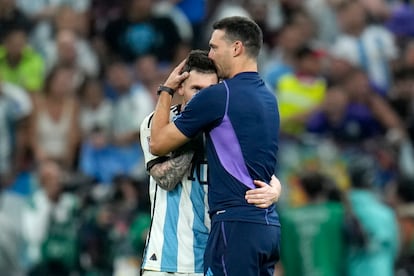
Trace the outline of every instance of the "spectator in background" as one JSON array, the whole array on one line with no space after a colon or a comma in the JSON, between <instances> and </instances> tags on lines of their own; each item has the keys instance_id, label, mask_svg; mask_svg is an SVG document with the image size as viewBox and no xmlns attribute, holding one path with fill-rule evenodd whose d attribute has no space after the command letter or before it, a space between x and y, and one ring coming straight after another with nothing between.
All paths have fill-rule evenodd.
<instances>
[{"instance_id":1,"label":"spectator in background","mask_svg":"<svg viewBox=\"0 0 414 276\"><path fill-rule=\"evenodd\" d=\"M339 33L339 28L336 16L336 0L310 0L303 3L304 7L309 13L312 17L315 22L316 35L315 38L321 43L323 48L328 48L336 39Z\"/></svg>"},{"instance_id":2,"label":"spectator in background","mask_svg":"<svg viewBox=\"0 0 414 276\"><path fill-rule=\"evenodd\" d=\"M78 221L79 203L77 197L74 195L63 191L63 172L59 165L53 161L45 161L39 163L38 174L40 187L31 197L27 204L23 213L22 229L24 238L27 244L27 255L29 263L29 275L68 275L77 269L77 264L79 260L78 251L77 233Z\"/></svg>"},{"instance_id":3,"label":"spectator in background","mask_svg":"<svg viewBox=\"0 0 414 276\"><path fill-rule=\"evenodd\" d=\"M35 101L34 110L31 122L31 137L32 145L35 161L39 162L51 159L59 163L66 169L72 169L74 165L79 139L80 132L79 125L79 104L77 98L75 98L74 79L74 73L71 68L60 66L55 68L50 72L45 81L44 94Z\"/></svg>"},{"instance_id":4,"label":"spectator in background","mask_svg":"<svg viewBox=\"0 0 414 276\"><path fill-rule=\"evenodd\" d=\"M306 120L322 103L325 97L326 89L326 82L321 73L321 60L320 53L306 45L304 45L295 52L295 65L294 72L285 74L280 77L275 89L278 101L281 119L281 130L283 134L297 136L304 132Z\"/></svg>"},{"instance_id":5,"label":"spectator in background","mask_svg":"<svg viewBox=\"0 0 414 276\"><path fill-rule=\"evenodd\" d=\"M0 74L3 80L21 86L26 90L31 93L39 92L42 88L44 75L44 61L38 53L34 51L28 43L26 30L19 26L15 26L8 29L3 42L5 42L0 47Z\"/></svg>"},{"instance_id":6,"label":"spectator in background","mask_svg":"<svg viewBox=\"0 0 414 276\"><path fill-rule=\"evenodd\" d=\"M110 86L114 89L117 95L114 105L114 111L112 124L114 144L119 146L126 145L130 145L139 142L139 135L140 125L144 118L151 112L154 107L153 102L147 89L141 85L134 84L132 74L129 69L125 64L116 62L109 67L108 70L107 75Z\"/></svg>"},{"instance_id":7,"label":"spectator in background","mask_svg":"<svg viewBox=\"0 0 414 276\"><path fill-rule=\"evenodd\" d=\"M19 8L28 16L35 22L43 22L51 20L58 12L59 8L63 6L68 6L80 13L86 13L90 6L90 0L84 0L80 1L76 0L38 0L34 1L30 0L14 0Z\"/></svg>"},{"instance_id":8,"label":"spectator in background","mask_svg":"<svg viewBox=\"0 0 414 276\"><path fill-rule=\"evenodd\" d=\"M270 89L273 91L276 89L280 77L287 73L292 73L294 65L294 53L306 42L303 38L302 33L299 27L295 25L291 24L286 24L279 29L278 34L275 39L274 48L270 49L270 52L268 57L269 61L264 65L263 72L265 80Z\"/></svg>"},{"instance_id":9,"label":"spectator in background","mask_svg":"<svg viewBox=\"0 0 414 276\"><path fill-rule=\"evenodd\" d=\"M87 36L89 33L89 25L83 24L85 20L86 15L78 12L71 7L65 5L58 8L51 19L37 24L35 29L32 32L30 38L32 44L35 49L44 55L44 49L49 44L53 43L56 38L57 33L63 30L69 30L76 34L78 38L80 44L84 44L88 45L89 43Z\"/></svg>"},{"instance_id":10,"label":"spectator in background","mask_svg":"<svg viewBox=\"0 0 414 276\"><path fill-rule=\"evenodd\" d=\"M149 227L150 222L148 194L142 190L143 184L126 175L118 175L113 180L114 184L108 197L104 200L96 203L88 208L88 211L92 216L86 219L81 227L80 233L80 237L82 253L91 262L85 262L82 266L87 275L139 275L139 268L145 242L146 231Z\"/></svg>"},{"instance_id":11,"label":"spectator in background","mask_svg":"<svg viewBox=\"0 0 414 276\"><path fill-rule=\"evenodd\" d=\"M324 70L324 75L327 80L329 86L333 86L342 85L343 81L355 68L351 61L347 58L346 53L328 52L327 54L327 58Z\"/></svg>"},{"instance_id":12,"label":"spectator in background","mask_svg":"<svg viewBox=\"0 0 414 276\"><path fill-rule=\"evenodd\" d=\"M27 122L32 110L32 104L28 93L19 87L9 83L4 82L0 82L0 227L2 230L0 234L0 274L5 275L18 276L23 275L22 238L21 212L25 202L21 196L6 190L10 187L22 168L23 158L23 152L27 147Z\"/></svg>"},{"instance_id":13,"label":"spectator in background","mask_svg":"<svg viewBox=\"0 0 414 276\"><path fill-rule=\"evenodd\" d=\"M250 15L252 20L253 20L259 25L262 30L263 34L263 42L266 48L274 46L274 36L281 22L275 21L273 17L278 17L270 12L275 5L275 3L271 1L263 0L242 0L243 6Z\"/></svg>"},{"instance_id":14,"label":"spectator in background","mask_svg":"<svg viewBox=\"0 0 414 276\"><path fill-rule=\"evenodd\" d=\"M390 104L399 116L403 122L404 126L407 130L409 134L411 140L414 141L414 76L414 68L408 68L404 67L400 69L395 71L394 78L394 84L389 96L390 96L389 101Z\"/></svg>"},{"instance_id":15,"label":"spectator in background","mask_svg":"<svg viewBox=\"0 0 414 276\"><path fill-rule=\"evenodd\" d=\"M28 148L27 131L28 118L32 111L32 102L26 91L15 85L5 82L0 81L0 187L5 187L12 182L13 178L17 175L22 168L24 150Z\"/></svg>"},{"instance_id":16,"label":"spectator in background","mask_svg":"<svg viewBox=\"0 0 414 276\"><path fill-rule=\"evenodd\" d=\"M134 84L132 74L126 64L119 62L115 62L108 67L107 74L108 85L115 94L114 98L111 125L111 131L109 140L99 146L88 143L84 143L81 151L80 160L81 170L88 175L96 178L99 182L109 184L111 183L113 177L118 174L131 174L139 178L143 176L145 172L143 164L143 159L142 150L139 141L139 137L140 125L145 116L150 113L154 106L154 103L150 94L145 87L139 84Z\"/></svg>"},{"instance_id":17,"label":"spectator in background","mask_svg":"<svg viewBox=\"0 0 414 276\"><path fill-rule=\"evenodd\" d=\"M82 138L86 139L96 130L100 130L107 140L111 132L112 108L112 102L104 97L103 86L101 80L92 78L88 78L83 83L79 90L80 108L80 123Z\"/></svg>"},{"instance_id":18,"label":"spectator in background","mask_svg":"<svg viewBox=\"0 0 414 276\"><path fill-rule=\"evenodd\" d=\"M87 42L79 38L76 33L71 30L63 29L56 32L55 40L51 41L43 47L45 55L46 71L48 72L57 65L62 65L72 67L77 74L78 83L82 83L86 77L97 77L99 73L99 66L98 59L95 53Z\"/></svg>"},{"instance_id":19,"label":"spectator in background","mask_svg":"<svg viewBox=\"0 0 414 276\"><path fill-rule=\"evenodd\" d=\"M375 172L375 165L374 161L367 157L358 156L350 161L348 169L351 180L351 189L349 192L349 198L351 206L362 227L367 237L367 242L365 246L350 246L347 250L346 264L347 268L347 275L354 276L364 275L371 276L390 276L394 275L394 266L397 256L399 245L397 223L396 215L393 210L378 199L372 188L374 182Z\"/></svg>"},{"instance_id":20,"label":"spectator in background","mask_svg":"<svg viewBox=\"0 0 414 276\"><path fill-rule=\"evenodd\" d=\"M135 69L136 79L137 83L141 85L150 93L153 98L154 106L158 98L156 92L159 85L165 77L166 72L158 66L157 58L153 55L146 55L148 56L143 56L137 59L134 65Z\"/></svg>"},{"instance_id":21,"label":"spectator in background","mask_svg":"<svg viewBox=\"0 0 414 276\"><path fill-rule=\"evenodd\" d=\"M168 64L173 63L182 58L176 54L181 53L182 47L186 47L183 42L173 22L168 17L157 17L152 14L152 10L154 6L154 2L150 0L127 0L125 2L122 16L108 23L103 35L106 43L109 47L113 55L122 57L124 61L129 62L143 55L152 54L156 56L160 62Z\"/></svg>"},{"instance_id":22,"label":"spectator in background","mask_svg":"<svg viewBox=\"0 0 414 276\"><path fill-rule=\"evenodd\" d=\"M414 275L414 182L413 178L400 177L396 183L396 201L395 203L396 211L400 228L400 245L401 247L396 266L396 275L401 276L405 276Z\"/></svg>"},{"instance_id":23,"label":"spectator in background","mask_svg":"<svg viewBox=\"0 0 414 276\"><path fill-rule=\"evenodd\" d=\"M282 210L281 215L281 225L283 234L281 244L281 259L284 275L293 276L320 275L333 276L344 275L344 267L345 248L344 231L345 211L343 205L339 202L329 200L328 187L328 180L324 175L314 172L308 172L300 177L299 182L299 186L305 196L305 201L304 205L296 208Z\"/></svg>"},{"instance_id":24,"label":"spectator in background","mask_svg":"<svg viewBox=\"0 0 414 276\"><path fill-rule=\"evenodd\" d=\"M189 46L191 45L193 38L193 32L191 24L188 18L184 12L176 6L175 1L177 0L163 0L161 1L157 1L152 8L152 12L153 16L158 17L166 17L170 19L174 24L180 37L185 44ZM187 47L184 49L188 51Z\"/></svg>"},{"instance_id":25,"label":"spectator in background","mask_svg":"<svg viewBox=\"0 0 414 276\"><path fill-rule=\"evenodd\" d=\"M114 261L114 271L115 275L125 273L130 270L129 275L137 275L141 264L147 233L151 221L149 209L149 202L147 199L148 194L144 192L142 183L138 182L130 177L121 175L114 179L115 189L115 193L113 202L114 206L114 218L112 230L114 232L112 241L113 245Z\"/></svg>"},{"instance_id":26,"label":"spectator in background","mask_svg":"<svg viewBox=\"0 0 414 276\"><path fill-rule=\"evenodd\" d=\"M2 230L0 233L0 274L14 276L23 276L23 261L22 252L23 242L21 230L22 229L21 218L21 212L25 202L22 198L14 195L8 194L2 189L0 193L0 226Z\"/></svg>"},{"instance_id":27,"label":"spectator in background","mask_svg":"<svg viewBox=\"0 0 414 276\"><path fill-rule=\"evenodd\" d=\"M408 1L395 1L394 5L391 6L388 17L385 22L385 26L396 36L398 42L403 42L413 37L414 35L414 9L413 4Z\"/></svg>"},{"instance_id":28,"label":"spectator in background","mask_svg":"<svg viewBox=\"0 0 414 276\"><path fill-rule=\"evenodd\" d=\"M31 22L27 17L16 5L15 0L0 0L0 44L4 39L5 35L9 30L15 26L20 26L27 31L29 31Z\"/></svg>"},{"instance_id":29,"label":"spectator in background","mask_svg":"<svg viewBox=\"0 0 414 276\"><path fill-rule=\"evenodd\" d=\"M220 19L231 16L239 16L250 17L249 13L243 6L240 0L211 0L207 2L209 6L207 21L205 23L205 30L211 30L214 23L215 22ZM209 43L210 36L209 32L205 32L203 40L204 42L203 47Z\"/></svg>"},{"instance_id":30,"label":"spectator in background","mask_svg":"<svg viewBox=\"0 0 414 276\"><path fill-rule=\"evenodd\" d=\"M170 0L170 2L174 3L184 14L188 19L191 25L193 35L191 44L193 49L197 49L202 48L205 46L203 39L204 27L204 21L206 18L206 1L202 0Z\"/></svg>"},{"instance_id":31,"label":"spectator in background","mask_svg":"<svg viewBox=\"0 0 414 276\"><path fill-rule=\"evenodd\" d=\"M378 25L369 24L366 10L359 0L353 0L351 1L343 1L338 8L338 17L340 28L342 32L338 37L335 43L332 47L333 52L348 59L355 66L359 66L367 72L370 81L377 92L382 95L388 95L392 82L392 77L391 73L392 67L392 62L398 57L398 50L395 43L395 39L392 33L382 26Z\"/></svg>"},{"instance_id":32,"label":"spectator in background","mask_svg":"<svg viewBox=\"0 0 414 276\"><path fill-rule=\"evenodd\" d=\"M307 120L307 128L310 132L332 137L339 142L352 142L359 143L368 139L378 138L388 133L390 138L389 142L398 144L402 141L407 138L407 134L400 119L387 102L370 88L368 79L366 74L362 69L354 68L344 79L341 86L332 87L327 94L326 100L318 110Z\"/></svg>"}]
</instances>

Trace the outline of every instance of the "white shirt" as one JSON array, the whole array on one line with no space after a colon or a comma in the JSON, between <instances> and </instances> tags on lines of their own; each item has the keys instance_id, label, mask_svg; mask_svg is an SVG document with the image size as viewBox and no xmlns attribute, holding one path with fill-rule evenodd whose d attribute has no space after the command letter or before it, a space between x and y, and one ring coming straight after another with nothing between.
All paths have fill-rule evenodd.
<instances>
[{"instance_id":1,"label":"white shirt","mask_svg":"<svg viewBox=\"0 0 414 276\"><path fill-rule=\"evenodd\" d=\"M104 99L101 103L95 110L90 107L86 106L82 106L80 112L80 125L83 133L88 134L92 131L94 127L100 127L105 133L109 133L111 124L112 116L112 105L110 101Z\"/></svg>"},{"instance_id":2,"label":"white shirt","mask_svg":"<svg viewBox=\"0 0 414 276\"><path fill-rule=\"evenodd\" d=\"M154 103L152 98L147 90L141 85L138 84L133 86L127 94L119 96L119 98L115 101L114 105L113 114L113 120L112 125L114 134L117 135L123 134L140 130L140 126L145 117L152 111L154 107Z\"/></svg>"},{"instance_id":3,"label":"white shirt","mask_svg":"<svg viewBox=\"0 0 414 276\"><path fill-rule=\"evenodd\" d=\"M352 65L360 66L366 70L371 81L379 87L387 91L391 84L389 62L398 57L398 50L395 44L394 37L388 30L380 26L368 26L359 37L356 37L345 34L339 36L332 48L331 51L334 56L342 58L349 61Z\"/></svg>"},{"instance_id":4,"label":"white shirt","mask_svg":"<svg viewBox=\"0 0 414 276\"><path fill-rule=\"evenodd\" d=\"M203 273L203 257L210 229L210 222L207 205L207 168L205 160L195 166L194 172L190 170L176 187L176 188L169 192L160 188L151 176L149 191L151 203L152 217L152 221L148 236L142 265L143 269L148 270L167 272L190 273ZM152 114L145 119L141 125L141 142L145 158L145 164L158 158L152 155L149 150L150 127ZM171 117L178 115L178 108L172 108Z\"/></svg>"}]
</instances>

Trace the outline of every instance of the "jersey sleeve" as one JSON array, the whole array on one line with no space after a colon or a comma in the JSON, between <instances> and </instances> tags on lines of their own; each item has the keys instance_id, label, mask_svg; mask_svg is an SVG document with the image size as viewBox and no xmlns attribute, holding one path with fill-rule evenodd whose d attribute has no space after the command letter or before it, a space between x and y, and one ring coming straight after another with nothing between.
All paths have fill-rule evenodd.
<instances>
[{"instance_id":1,"label":"jersey sleeve","mask_svg":"<svg viewBox=\"0 0 414 276\"><path fill-rule=\"evenodd\" d=\"M187 104L183 111L174 121L177 128L188 138L193 138L202 131L207 131L213 128L219 124L223 118L224 115L227 97L224 84L218 84L202 90L193 97Z\"/></svg>"},{"instance_id":2,"label":"jersey sleeve","mask_svg":"<svg viewBox=\"0 0 414 276\"><path fill-rule=\"evenodd\" d=\"M140 139L142 150L144 155L144 159L147 172L154 164L165 161L165 157L159 157L151 154L150 149L149 142L150 144L151 122L151 118L152 120L153 113L152 113L146 117L142 122L140 128Z\"/></svg>"},{"instance_id":3,"label":"jersey sleeve","mask_svg":"<svg viewBox=\"0 0 414 276\"><path fill-rule=\"evenodd\" d=\"M150 145L151 125L153 114L153 112L146 117L145 117L140 126L140 137L141 147L144 155L144 159L147 172L148 171L156 164L158 164L164 162L170 158L171 154L164 156L156 156L150 153ZM175 112L177 112L177 108L172 108L171 112L170 113L170 118L172 118L176 115Z\"/></svg>"}]
</instances>

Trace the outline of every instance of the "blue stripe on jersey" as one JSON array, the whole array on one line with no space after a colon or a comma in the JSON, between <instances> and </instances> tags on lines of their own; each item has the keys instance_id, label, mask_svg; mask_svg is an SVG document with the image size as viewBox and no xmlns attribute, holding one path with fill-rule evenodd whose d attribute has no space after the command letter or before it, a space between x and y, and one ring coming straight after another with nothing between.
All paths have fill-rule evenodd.
<instances>
[{"instance_id":1,"label":"blue stripe on jersey","mask_svg":"<svg viewBox=\"0 0 414 276\"><path fill-rule=\"evenodd\" d=\"M194 181L192 181L192 186L190 196L191 200L193 204L193 208L194 216L193 227L194 241L193 239L194 247L193 246L194 254L194 268L196 273L203 273L203 263L204 250L206 246L208 237L208 228L204 225L205 217L205 204L204 202L205 192L202 186L198 180L196 176Z\"/></svg>"},{"instance_id":2,"label":"blue stripe on jersey","mask_svg":"<svg viewBox=\"0 0 414 276\"><path fill-rule=\"evenodd\" d=\"M357 41L357 46L359 58L361 66L364 70L368 70L369 68L369 61L367 55L366 49L363 42L362 38L359 38Z\"/></svg>"},{"instance_id":3,"label":"blue stripe on jersey","mask_svg":"<svg viewBox=\"0 0 414 276\"><path fill-rule=\"evenodd\" d=\"M384 49L385 47L382 39L379 38L381 37L376 37L376 45L378 46L379 52L381 56L380 58L382 71L385 78L385 83L381 83L381 88L385 90L384 93L386 94L388 93L387 89L388 90L391 84L391 76L388 63L387 64L386 58L386 54L383 52L385 51Z\"/></svg>"},{"instance_id":4,"label":"blue stripe on jersey","mask_svg":"<svg viewBox=\"0 0 414 276\"><path fill-rule=\"evenodd\" d=\"M177 229L179 213L179 207L182 190L182 185L183 184L179 183L174 190L170 191L167 196L167 212L165 217L164 228L164 241L162 251L162 256L171 256L168 258L162 258L161 265L161 271L177 271L178 240L177 233L178 233ZM177 254L171 254L171 252L177 252Z\"/></svg>"}]
</instances>

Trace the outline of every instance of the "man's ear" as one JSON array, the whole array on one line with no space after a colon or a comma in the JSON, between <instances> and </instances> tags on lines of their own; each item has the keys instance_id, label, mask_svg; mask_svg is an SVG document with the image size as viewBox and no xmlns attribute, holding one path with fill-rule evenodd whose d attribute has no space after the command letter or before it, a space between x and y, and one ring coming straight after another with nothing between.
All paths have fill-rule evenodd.
<instances>
[{"instance_id":1,"label":"man's ear","mask_svg":"<svg viewBox=\"0 0 414 276\"><path fill-rule=\"evenodd\" d=\"M241 41L235 41L233 47L233 57L235 57L241 54L243 49L243 45Z\"/></svg>"}]
</instances>

